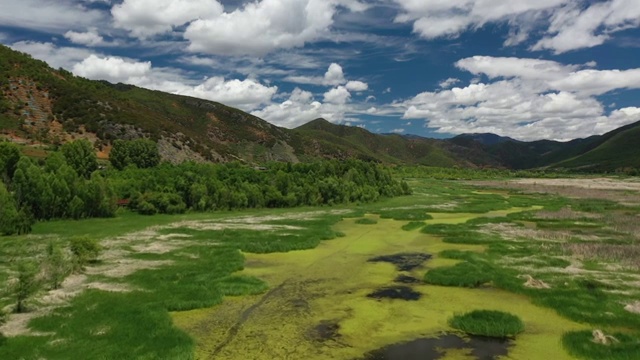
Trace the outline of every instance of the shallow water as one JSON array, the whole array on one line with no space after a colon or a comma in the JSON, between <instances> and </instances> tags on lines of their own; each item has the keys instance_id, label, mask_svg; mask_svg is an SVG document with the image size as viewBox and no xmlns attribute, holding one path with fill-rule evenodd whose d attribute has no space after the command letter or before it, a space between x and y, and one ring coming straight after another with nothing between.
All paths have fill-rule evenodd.
<instances>
[{"instance_id":1,"label":"shallow water","mask_svg":"<svg viewBox=\"0 0 640 360\"><path fill-rule=\"evenodd\" d=\"M561 335L566 331L585 328L580 325L560 317L552 310L534 306L526 297L491 288L471 289L434 286L421 283L398 283L397 279L407 277L421 279L428 268L450 264L456 261L438 258L436 254L445 249L483 251L483 246L447 244L432 236L415 231L409 232L400 229L407 222L381 219L374 225L358 225L350 218L334 226L347 236L321 243L316 249L272 254L247 254L246 269L240 274L258 277L268 282L270 290L262 295L228 298L216 307L172 314L176 324L193 336L197 343L196 359L361 359L383 349L416 341L435 338L452 332L446 322L453 314L478 309L502 310L518 315L524 320L526 329L508 349L507 359L570 359L560 345ZM372 262L371 258L408 253L434 255L407 271L401 271L396 264L384 261ZM397 288L402 286L421 295L418 299L374 298L366 296L382 289ZM474 348L466 347L445 351L443 359L478 359L478 353L490 349L479 345ZM457 218L449 214L436 214L430 223L445 222L450 223L466 221L480 214L462 214ZM422 359L430 359L424 345L407 350ZM508 212L492 212L490 216L503 216ZM380 359L397 359L391 356Z\"/></svg>"}]
</instances>

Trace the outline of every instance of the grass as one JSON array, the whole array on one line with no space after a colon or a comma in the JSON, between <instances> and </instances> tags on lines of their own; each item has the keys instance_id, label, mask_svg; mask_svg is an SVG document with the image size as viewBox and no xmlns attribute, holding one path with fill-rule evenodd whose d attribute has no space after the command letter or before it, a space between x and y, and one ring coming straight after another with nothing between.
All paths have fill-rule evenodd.
<instances>
[{"instance_id":1,"label":"grass","mask_svg":"<svg viewBox=\"0 0 640 360\"><path fill-rule=\"evenodd\" d=\"M454 328L462 331L468 334L473 335L502 338L514 337L518 334L524 331L525 327L521 319L514 315L500 311L490 310L476 310L460 315L454 315L449 321L449 325Z\"/></svg>"},{"instance_id":2,"label":"grass","mask_svg":"<svg viewBox=\"0 0 640 360\"><path fill-rule=\"evenodd\" d=\"M462 262L452 266L438 267L430 270L424 275L424 280L427 284L446 286L471 287L477 287L489 282L492 280L492 268L485 264L466 262Z\"/></svg>"},{"instance_id":3,"label":"grass","mask_svg":"<svg viewBox=\"0 0 640 360\"><path fill-rule=\"evenodd\" d=\"M358 219L354 222L357 224L366 225L373 225L378 223L377 220L369 218L360 218L362 219Z\"/></svg>"},{"instance_id":4,"label":"grass","mask_svg":"<svg viewBox=\"0 0 640 360\"><path fill-rule=\"evenodd\" d=\"M412 221L402 226L402 230L409 231L411 231L422 228L423 227L426 225L424 222L420 221Z\"/></svg>"},{"instance_id":5,"label":"grass","mask_svg":"<svg viewBox=\"0 0 640 360\"><path fill-rule=\"evenodd\" d=\"M578 358L585 359L614 360L631 360L638 359L638 354L640 354L640 338L637 334L633 334L616 332L612 334L605 334L614 338L616 340L609 339L610 343L605 345L593 341L594 336L590 330L578 331L566 333L562 339L562 343L569 353Z\"/></svg>"},{"instance_id":6,"label":"grass","mask_svg":"<svg viewBox=\"0 0 640 360\"><path fill-rule=\"evenodd\" d=\"M390 210L379 211L380 217L384 219L392 219L402 221L419 221L432 219L433 217L427 213L425 209L392 209Z\"/></svg>"}]
</instances>

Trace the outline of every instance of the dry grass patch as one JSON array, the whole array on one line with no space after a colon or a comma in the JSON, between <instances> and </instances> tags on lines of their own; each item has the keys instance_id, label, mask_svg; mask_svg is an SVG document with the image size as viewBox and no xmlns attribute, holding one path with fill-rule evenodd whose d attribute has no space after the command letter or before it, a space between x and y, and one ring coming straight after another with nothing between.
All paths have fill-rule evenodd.
<instances>
[{"instance_id":1,"label":"dry grass patch","mask_svg":"<svg viewBox=\"0 0 640 360\"><path fill-rule=\"evenodd\" d=\"M564 250L571 255L583 260L601 260L618 263L621 265L634 270L640 270L640 245L622 245L595 243L571 243L563 245Z\"/></svg>"}]
</instances>

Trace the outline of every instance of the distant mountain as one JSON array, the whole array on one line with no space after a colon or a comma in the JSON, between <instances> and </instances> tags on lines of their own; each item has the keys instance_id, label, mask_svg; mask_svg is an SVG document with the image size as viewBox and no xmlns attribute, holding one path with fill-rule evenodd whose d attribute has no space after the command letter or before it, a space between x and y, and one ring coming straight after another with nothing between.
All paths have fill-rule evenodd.
<instances>
[{"instance_id":1,"label":"distant mountain","mask_svg":"<svg viewBox=\"0 0 640 360\"><path fill-rule=\"evenodd\" d=\"M163 159L174 162L187 160L224 162L237 160L249 163L272 161L298 162L327 158L336 159L357 158L389 164L418 164L430 166L492 167L522 169L548 167L594 171L610 171L627 168L640 168L640 123L629 125L603 135L567 142L543 141L523 142L493 134L464 134L447 140L431 139L413 135L375 134L361 128L334 124L322 119L317 119L292 130L278 127L245 112L216 102L144 89L129 85L87 80L62 69L56 70L28 55L0 46L0 138L24 144L25 149L37 148L44 144L56 145L80 138L92 140L100 157L107 158L114 139L152 138L157 141Z\"/></svg>"},{"instance_id":2,"label":"distant mountain","mask_svg":"<svg viewBox=\"0 0 640 360\"><path fill-rule=\"evenodd\" d=\"M454 142L467 139L475 141L485 145L493 145L509 141L514 142L520 142L516 140L509 137L505 137L501 136L491 133L473 133L471 134L462 134L457 136L452 139Z\"/></svg>"}]
</instances>

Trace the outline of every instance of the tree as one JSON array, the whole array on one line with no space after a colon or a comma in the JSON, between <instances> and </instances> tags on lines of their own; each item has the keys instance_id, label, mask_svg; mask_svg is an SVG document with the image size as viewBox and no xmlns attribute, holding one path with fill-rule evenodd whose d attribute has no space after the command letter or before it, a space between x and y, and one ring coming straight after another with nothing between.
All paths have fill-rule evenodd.
<instances>
[{"instance_id":1,"label":"tree","mask_svg":"<svg viewBox=\"0 0 640 360\"><path fill-rule=\"evenodd\" d=\"M112 149L109 156L112 166L119 170L123 169L129 165L134 165L139 168L148 168L157 166L160 161L160 157L157 144L151 140L145 139L137 139L132 141L118 140L114 141Z\"/></svg>"},{"instance_id":2,"label":"tree","mask_svg":"<svg viewBox=\"0 0 640 360\"><path fill-rule=\"evenodd\" d=\"M96 262L101 251L101 247L98 242L94 239L83 237L76 238L72 238L70 241L70 249L72 254L74 258L74 267L77 272L83 269L85 265L92 262Z\"/></svg>"},{"instance_id":3,"label":"tree","mask_svg":"<svg viewBox=\"0 0 640 360\"><path fill-rule=\"evenodd\" d=\"M17 164L20 159L20 153L19 149L15 144L7 142L0 142L0 180L4 177L11 179L17 167Z\"/></svg>"},{"instance_id":4,"label":"tree","mask_svg":"<svg viewBox=\"0 0 640 360\"><path fill-rule=\"evenodd\" d=\"M7 190L4 183L0 182L0 233L4 235L9 235L17 233L17 222L19 217L19 213L16 207L14 200L11 195Z\"/></svg>"},{"instance_id":5,"label":"tree","mask_svg":"<svg viewBox=\"0 0 640 360\"><path fill-rule=\"evenodd\" d=\"M69 262L61 248L50 241L47 248L47 252L44 264L44 272L51 289L58 289L61 285L63 280L69 273L71 269L69 265Z\"/></svg>"},{"instance_id":6,"label":"tree","mask_svg":"<svg viewBox=\"0 0 640 360\"><path fill-rule=\"evenodd\" d=\"M68 164L81 176L89 180L92 172L96 170L98 166L96 154L92 145L88 140L78 140L65 144L60 148Z\"/></svg>"},{"instance_id":7,"label":"tree","mask_svg":"<svg viewBox=\"0 0 640 360\"><path fill-rule=\"evenodd\" d=\"M37 278L38 268L33 262L21 262L18 266L16 279L13 286L13 292L16 299L16 307L15 312L22 313L28 311L25 304L29 297L37 291L39 286L39 282Z\"/></svg>"}]
</instances>

